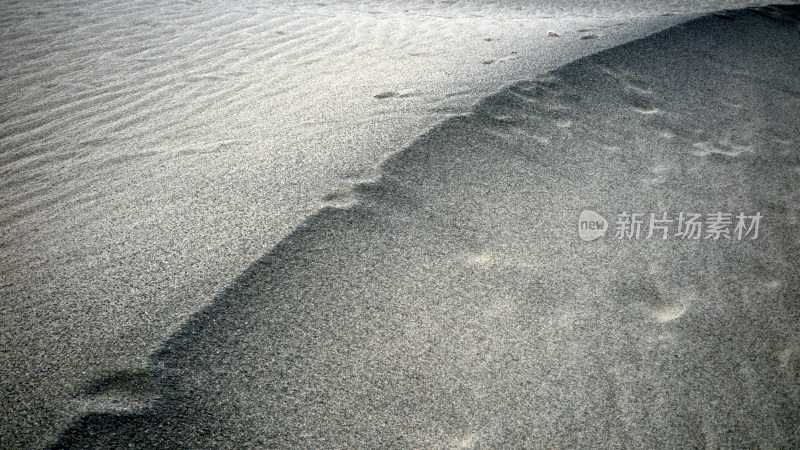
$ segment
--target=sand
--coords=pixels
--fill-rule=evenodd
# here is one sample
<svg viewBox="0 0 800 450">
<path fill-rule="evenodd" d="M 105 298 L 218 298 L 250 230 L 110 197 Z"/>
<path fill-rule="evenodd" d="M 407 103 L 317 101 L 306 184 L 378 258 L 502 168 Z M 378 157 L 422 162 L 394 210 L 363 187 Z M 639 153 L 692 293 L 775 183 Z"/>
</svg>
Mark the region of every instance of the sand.
<svg viewBox="0 0 800 450">
<path fill-rule="evenodd" d="M 664 5 L 639 11 L 623 2 L 606 6 L 525 7 L 511 3 L 282 5 L 132 4 L 54 5 L 37 12 L 32 5 L 3 5 L 2 117 L 2 362 L 2 447 L 215 446 L 341 447 L 654 446 L 797 446 L 800 403 L 798 317 L 798 104 L 800 100 L 797 10 L 766 9 L 697 14 L 730 5 L 711 2 L 685 10 Z M 756 240 L 615 240 L 612 233 L 594 243 L 579 240 L 576 220 L 584 208 L 604 214 L 726 211 L 764 214 L 760 235 Z"/>
</svg>

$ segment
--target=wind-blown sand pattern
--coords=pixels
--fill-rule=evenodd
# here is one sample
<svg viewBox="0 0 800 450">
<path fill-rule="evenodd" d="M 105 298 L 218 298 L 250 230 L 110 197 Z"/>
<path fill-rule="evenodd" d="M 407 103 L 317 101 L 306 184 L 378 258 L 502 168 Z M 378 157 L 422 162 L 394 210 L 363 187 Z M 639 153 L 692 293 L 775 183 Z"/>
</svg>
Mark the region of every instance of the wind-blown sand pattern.
<svg viewBox="0 0 800 450">
<path fill-rule="evenodd" d="M 18 28 L 4 28 L 4 60 L 22 59 L 3 71 L 2 180 L 3 322 L 3 446 L 108 447 L 261 447 L 652 447 L 797 447 L 800 442 L 800 306 L 798 300 L 800 137 L 800 31 L 797 8 L 759 8 L 686 18 L 632 19 L 630 31 L 615 18 L 573 18 L 583 12 L 528 11 L 497 7 L 431 7 L 422 24 L 363 19 L 371 8 L 401 18 L 403 11 L 361 4 L 304 10 L 276 9 L 270 23 L 251 6 L 221 14 L 194 15 L 175 4 L 172 33 L 156 23 L 135 24 L 165 33 L 132 53 L 143 66 L 115 65 L 114 45 L 82 25 L 93 51 L 108 44 L 110 61 L 88 70 L 98 53 L 59 62 L 57 51 L 33 58 L 20 49 L 29 37 Z M 759 239 L 751 241 L 579 241 L 574 222 L 581 211 L 760 211 L 765 217 Z M 392 34 L 415 35 L 445 24 L 479 43 L 448 59 L 448 46 L 420 49 L 438 38 L 362 45 Z M 47 84 L 37 79 L 37 64 L 63 65 L 62 77 L 86 96 L 60 98 L 61 77 Z M 513 18 L 536 17 L 534 25 L 496 35 Z M 597 53 L 598 49 L 672 25 L 663 32 Z M 387 48 L 401 51 L 397 66 L 380 61 L 399 57 L 369 54 Z M 341 69 L 366 61 L 354 78 L 338 79 Z M 114 4 L 92 16 L 114 24 Z M 135 3 L 129 15 L 149 17 L 148 5 Z M 432 74 L 431 66 L 453 71 L 453 80 Z M 216 38 L 238 44 L 224 50 L 207 42 Z M 308 66 L 315 70 L 272 70 L 280 64 Z M 528 32 L 542 43 L 519 45 Z M 485 96 L 512 78 L 525 79 Z M 469 20 L 467 11 L 492 20 Z M 558 39 L 545 33 L 560 24 Z"/>
</svg>

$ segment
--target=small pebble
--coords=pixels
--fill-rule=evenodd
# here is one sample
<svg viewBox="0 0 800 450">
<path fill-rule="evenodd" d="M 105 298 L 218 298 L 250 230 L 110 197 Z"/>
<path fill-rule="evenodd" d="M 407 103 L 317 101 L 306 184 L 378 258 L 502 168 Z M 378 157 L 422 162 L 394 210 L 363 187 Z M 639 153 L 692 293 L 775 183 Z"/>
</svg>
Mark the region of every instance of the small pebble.
<svg viewBox="0 0 800 450">
<path fill-rule="evenodd" d="M 558 37 L 561 35 L 555 31 L 550 30 L 550 31 L 547 32 L 547 35 L 553 37 Z"/>
</svg>

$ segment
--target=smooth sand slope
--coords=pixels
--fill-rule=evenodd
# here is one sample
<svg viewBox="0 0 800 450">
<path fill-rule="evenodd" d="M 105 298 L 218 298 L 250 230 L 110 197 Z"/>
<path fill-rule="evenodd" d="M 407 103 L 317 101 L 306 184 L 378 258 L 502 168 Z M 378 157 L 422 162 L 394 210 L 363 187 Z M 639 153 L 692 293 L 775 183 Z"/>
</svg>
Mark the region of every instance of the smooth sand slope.
<svg viewBox="0 0 800 450">
<path fill-rule="evenodd" d="M 353 204 L 352 186 L 378 178 L 377 165 L 447 117 L 468 113 L 476 101 L 508 84 L 687 20 L 686 14 L 747 5 L 750 1 L 701 1 L 685 5 L 621 0 L 613 2 L 414 1 L 374 2 L 155 1 L 54 0 L 46 2 L 0 1 L 0 350 L 0 447 L 39 447 L 55 438 L 71 420 L 98 407 L 81 397 L 82 387 L 110 372 L 145 370 L 153 353 L 195 313 L 211 303 L 244 270 L 321 207 Z M 558 30 L 560 38 L 547 37 L 549 29 Z"/>
<path fill-rule="evenodd" d="M 90 412 L 64 433 L 59 444 L 93 447 L 139 445 L 172 446 L 191 442 L 201 446 L 498 448 L 541 447 L 797 447 L 800 443 L 800 233 L 798 226 L 800 174 L 800 8 L 764 8 L 708 15 L 641 40 L 589 56 L 531 80 L 516 83 L 481 101 L 470 113 L 444 121 L 385 162 L 376 181 L 357 184 L 348 194 L 347 207 L 329 207 L 315 214 L 237 278 L 209 307 L 197 314 L 154 355 L 147 370 L 117 372 L 90 383 L 74 397 Z M 584 208 L 612 217 L 621 212 L 761 212 L 763 218 L 758 239 L 614 239 L 613 234 L 590 243 L 577 238 L 577 217 Z"/>
</svg>

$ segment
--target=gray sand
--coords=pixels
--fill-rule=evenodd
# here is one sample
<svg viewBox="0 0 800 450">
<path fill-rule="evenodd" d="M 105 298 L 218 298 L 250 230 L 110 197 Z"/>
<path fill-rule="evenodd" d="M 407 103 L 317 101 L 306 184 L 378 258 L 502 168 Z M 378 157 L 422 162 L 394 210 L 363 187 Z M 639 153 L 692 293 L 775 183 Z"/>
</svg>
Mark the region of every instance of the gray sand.
<svg viewBox="0 0 800 450">
<path fill-rule="evenodd" d="M 800 10 L 766 8 L 708 15 L 635 42 L 595 54 L 529 80 L 518 82 L 479 102 L 470 113 L 444 121 L 382 164 L 378 180 L 360 183 L 337 194 L 342 206 L 330 206 L 313 215 L 239 276 L 211 305 L 191 317 L 152 357 L 146 369 L 118 371 L 89 383 L 74 396 L 88 411 L 61 436 L 60 446 L 197 446 L 513 448 L 526 447 L 786 447 L 800 447 L 800 232 L 798 226 L 800 171 Z M 613 221 L 618 213 L 760 212 L 763 216 L 758 239 L 615 239 L 613 231 L 593 243 L 579 240 L 576 220 L 583 209 L 593 209 Z"/>
<path fill-rule="evenodd" d="M 85 396 L 87 386 L 103 386 L 105 373 L 147 373 L 153 354 L 196 313 L 211 304 L 244 271 L 321 208 L 353 206 L 352 186 L 379 179 L 378 165 L 446 118 L 467 114 L 478 100 L 517 80 L 525 80 L 583 57 L 679 24 L 704 12 L 753 4 L 743 0 L 702 0 L 689 3 L 618 1 L 341 1 L 272 1 L 53 0 L 0 2 L 0 367 L 0 447 L 43 447 L 78 418 L 100 411 L 128 410 L 151 402 L 147 393 L 117 401 L 113 395 Z"/>
</svg>

